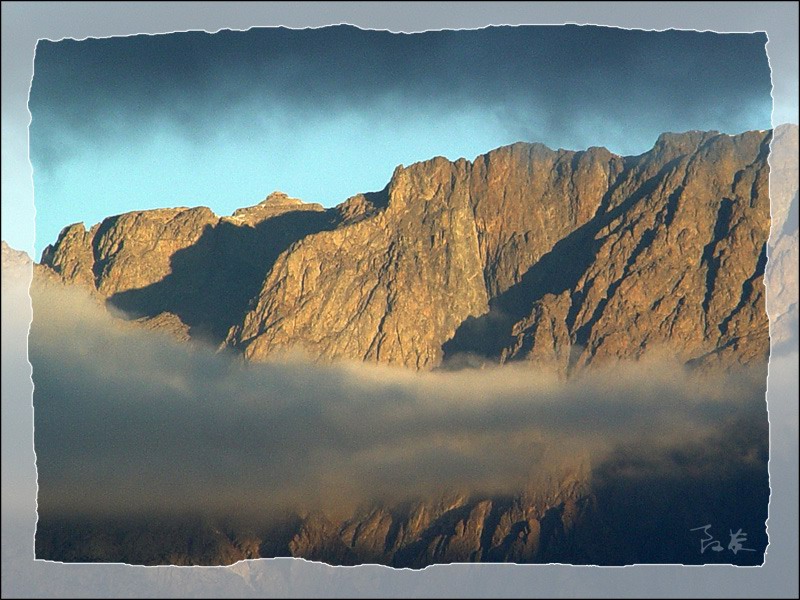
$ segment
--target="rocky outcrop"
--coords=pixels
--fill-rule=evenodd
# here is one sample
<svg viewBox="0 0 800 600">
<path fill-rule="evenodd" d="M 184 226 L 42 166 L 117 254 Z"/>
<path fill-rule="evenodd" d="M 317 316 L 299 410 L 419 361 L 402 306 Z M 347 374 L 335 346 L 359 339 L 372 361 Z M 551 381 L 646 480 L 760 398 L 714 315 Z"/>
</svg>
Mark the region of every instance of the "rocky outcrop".
<svg viewBox="0 0 800 600">
<path fill-rule="evenodd" d="M 258 205 L 237 210 L 231 217 L 219 217 L 206 207 L 139 211 L 108 218 L 87 230 L 81 222 L 65 228 L 56 243 L 43 251 L 41 263 L 65 281 L 85 286 L 107 299 L 109 306 L 150 327 L 164 327 L 182 337 L 203 339 L 217 344 L 241 318 L 277 256 L 298 238 L 331 226 L 331 216 L 319 204 L 305 204 L 282 193 L 273 193 Z"/>
<path fill-rule="evenodd" d="M 685 362 L 721 361 L 727 365 L 765 360 L 769 350 L 768 323 L 764 307 L 763 279 L 769 223 L 768 169 L 766 165 L 769 136 L 753 133 L 740 136 L 714 135 L 662 136 L 651 154 L 639 158 L 607 195 L 607 204 L 592 221 L 565 237 L 519 281 L 520 290 L 497 298 L 491 309 L 507 315 L 526 305 L 526 314 L 509 326 L 509 341 L 500 353 L 500 360 L 529 359 L 545 364 L 558 363 L 564 371 L 582 367 L 596 360 L 639 358 L 649 347 L 665 348 Z"/>
<path fill-rule="evenodd" d="M 332 358 L 343 357 L 423 368 L 440 366 L 444 355 L 442 346 L 467 318 L 487 313 L 489 300 L 510 287 L 559 239 L 593 217 L 610 182 L 622 168 L 623 160 L 600 148 L 582 152 L 552 151 L 539 144 L 517 144 L 482 155 L 474 163 L 438 158 L 396 170 L 383 196 L 358 212 L 352 207 L 366 203 L 359 196 L 347 202 L 341 212 L 359 215 L 330 232 L 305 238 L 275 264 L 252 310 L 227 338 L 230 345 L 242 349 L 246 357 L 259 360 L 277 351 L 300 347 L 315 357 Z"/>
<path fill-rule="evenodd" d="M 471 161 L 438 158 L 397 169 L 383 191 L 358 195 L 329 211 L 274 193 L 260 204 L 220 218 L 205 208 L 144 211 L 109 218 L 87 231 L 81 224 L 66 228 L 55 245 L 46 249 L 41 262 L 64 279 L 91 287 L 124 313 L 147 324 L 236 349 L 252 361 L 299 349 L 315 359 L 354 359 L 424 369 L 484 361 L 535 361 L 568 373 L 608 359 L 635 359 L 653 350 L 670 352 L 685 362 L 701 366 L 764 362 L 770 347 L 763 284 L 769 226 L 768 163 L 770 132 L 748 132 L 735 137 L 710 131 L 662 135 L 651 151 L 636 157 L 620 157 L 600 147 L 574 152 L 521 143 L 497 149 Z"/>
<path fill-rule="evenodd" d="M 265 281 L 254 306 L 228 337 L 229 344 L 242 350 L 247 358 L 258 360 L 278 351 L 300 348 L 317 358 L 354 358 L 423 368 L 437 365 L 441 359 L 441 340 L 455 329 L 469 314 L 480 314 L 488 299 L 483 280 L 474 215 L 469 201 L 466 161 L 454 164 L 444 159 L 435 159 L 408 169 L 397 169 L 389 188 L 389 203 L 385 209 L 363 220 L 301 240 L 278 260 Z"/>
</svg>

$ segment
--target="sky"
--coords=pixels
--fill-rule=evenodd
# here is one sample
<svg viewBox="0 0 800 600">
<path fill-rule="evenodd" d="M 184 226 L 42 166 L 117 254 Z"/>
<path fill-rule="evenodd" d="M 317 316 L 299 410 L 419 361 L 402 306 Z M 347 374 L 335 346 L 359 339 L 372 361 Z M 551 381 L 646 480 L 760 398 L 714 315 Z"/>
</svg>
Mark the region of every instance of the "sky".
<svg viewBox="0 0 800 600">
<path fill-rule="evenodd" d="M 37 257 L 65 225 L 80 221 L 89 226 L 113 214 L 146 208 L 207 205 L 220 215 L 258 202 L 274 190 L 331 207 L 355 194 L 383 189 L 396 166 L 439 156 L 471 159 L 494 148 L 519 141 L 541 142 L 553 148 L 581 149 L 600 145 L 622 155 L 645 153 L 663 131 L 716 130 L 728 133 L 770 128 L 771 88 L 764 34 L 722 34 L 686 31 L 651 32 L 587 26 L 526 26 L 400 34 L 339 26 L 314 29 L 257 28 L 246 31 L 197 32 L 37 43 L 30 97 L 30 156 L 33 167 Z"/>
</svg>

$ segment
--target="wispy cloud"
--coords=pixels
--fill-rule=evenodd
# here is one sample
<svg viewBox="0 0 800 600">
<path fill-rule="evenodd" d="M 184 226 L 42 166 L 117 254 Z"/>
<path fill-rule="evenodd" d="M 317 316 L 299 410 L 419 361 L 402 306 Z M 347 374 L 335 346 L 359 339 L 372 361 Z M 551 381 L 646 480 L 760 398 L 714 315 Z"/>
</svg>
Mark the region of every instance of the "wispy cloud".
<svg viewBox="0 0 800 600">
<path fill-rule="evenodd" d="M 544 475 L 594 467 L 622 454 L 646 457 L 671 456 L 665 449 L 691 445 L 695 465 L 702 464 L 703 441 L 728 431 L 744 431 L 731 444 L 738 449 L 763 445 L 763 429 L 748 433 L 736 424 L 765 422 L 763 371 L 727 380 L 692 376 L 668 360 L 615 366 L 568 381 L 520 366 L 419 374 L 393 368 L 350 363 L 314 364 L 297 355 L 267 364 L 245 364 L 233 356 L 179 344 L 172 339 L 124 325 L 75 291 L 52 287 L 36 292 L 30 350 L 35 388 L 36 428 L 41 510 L 52 513 L 108 514 L 220 512 L 237 516 L 287 510 L 347 511 L 364 502 L 393 501 L 451 490 L 479 493 L 512 493 Z M 649 468 L 668 469 L 664 459 L 652 460 Z M 709 449 L 708 457 L 719 457 L 719 447 Z"/>
</svg>

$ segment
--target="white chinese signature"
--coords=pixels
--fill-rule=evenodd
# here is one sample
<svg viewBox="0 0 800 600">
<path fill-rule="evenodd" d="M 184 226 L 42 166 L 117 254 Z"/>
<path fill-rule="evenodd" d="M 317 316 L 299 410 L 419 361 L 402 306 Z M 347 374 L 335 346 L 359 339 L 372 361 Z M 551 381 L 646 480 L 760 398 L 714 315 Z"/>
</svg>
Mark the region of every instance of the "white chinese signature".
<svg viewBox="0 0 800 600">
<path fill-rule="evenodd" d="M 695 531 L 702 530 L 705 535 L 700 541 L 700 545 L 701 553 L 703 553 L 709 548 L 715 552 L 720 552 L 724 550 L 722 545 L 708 530 L 713 526 L 709 524 L 707 525 L 691 529 L 690 531 Z M 742 532 L 740 527 L 736 533 L 729 529 L 729 536 L 730 540 L 726 548 L 736 554 L 740 551 L 755 551 L 755 549 L 747 548 L 743 547 L 743 542 L 747 542 L 747 534 Z"/>
</svg>

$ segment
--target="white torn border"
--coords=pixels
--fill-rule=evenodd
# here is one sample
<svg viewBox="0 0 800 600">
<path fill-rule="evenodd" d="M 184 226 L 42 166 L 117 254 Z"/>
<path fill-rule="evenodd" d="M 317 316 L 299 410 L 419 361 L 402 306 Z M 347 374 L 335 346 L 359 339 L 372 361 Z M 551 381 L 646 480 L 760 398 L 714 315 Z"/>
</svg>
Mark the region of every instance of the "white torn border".
<svg viewBox="0 0 800 600">
<path fill-rule="evenodd" d="M 768 505 L 768 514 L 765 526 L 767 537 L 767 546 L 764 551 L 764 562 L 759 565 L 737 565 L 730 563 L 711 563 L 699 565 L 689 565 L 678 563 L 635 563 L 631 565 L 600 565 L 561 563 L 511 563 L 489 562 L 437 563 L 418 569 L 403 567 L 395 567 L 378 563 L 362 563 L 353 566 L 335 565 L 322 561 L 314 561 L 299 557 L 284 557 L 244 559 L 229 565 L 138 565 L 126 563 L 106 562 L 91 563 L 87 562 L 73 563 L 37 558 L 35 551 L 35 538 L 39 520 L 38 507 L 38 471 L 35 443 L 33 447 L 37 494 L 35 500 L 37 520 L 35 524 L 33 540 L 34 562 L 68 565 L 109 565 L 151 569 L 169 568 L 190 569 L 229 569 L 244 578 L 246 574 L 240 572 L 244 566 L 249 572 L 249 563 L 272 560 L 287 560 L 320 565 L 336 569 L 354 569 L 362 567 L 382 567 L 392 571 L 422 573 L 430 568 L 451 565 L 495 565 L 508 564 L 523 568 L 530 567 L 564 566 L 578 568 L 621 569 L 640 566 L 645 567 L 663 566 L 704 568 L 709 567 L 735 567 L 743 569 L 762 568 L 765 564 L 770 543 L 769 536 L 769 518 L 772 501 L 771 469 L 772 441 L 772 424 L 769 418 L 768 390 L 769 370 L 772 354 L 772 344 L 769 355 L 765 399 L 769 429 L 769 446 L 768 469 L 770 494 Z M 344 22 L 317 26 L 295 27 L 280 25 L 256 25 L 243 29 L 222 27 L 214 31 L 203 29 L 191 29 L 154 33 L 143 32 L 124 35 L 90 36 L 79 38 L 67 36 L 56 39 L 38 38 L 34 49 L 31 81 L 29 85 L 27 107 L 29 118 L 27 130 L 28 138 L 28 160 L 31 170 L 31 187 L 34 194 L 34 229 L 33 244 L 35 253 L 35 190 L 33 180 L 33 166 L 30 160 L 30 126 L 32 119 L 30 108 L 30 92 L 35 74 L 35 64 L 36 50 L 40 41 L 60 42 L 66 40 L 78 41 L 145 36 L 153 37 L 181 33 L 202 32 L 213 35 L 222 31 L 245 32 L 255 29 L 285 29 L 299 31 L 336 27 L 344 25 L 363 31 L 381 31 L 395 34 L 412 35 L 429 31 L 476 31 L 493 28 L 540 27 L 559 27 L 563 26 L 598 27 L 631 31 L 663 32 L 672 31 L 686 31 L 699 33 L 732 34 L 753 34 L 762 33 L 768 38 L 764 48 L 770 71 L 771 123 L 773 136 L 770 142 L 769 165 L 774 139 L 774 84 L 768 50 L 769 36 L 766 30 L 718 32 L 714 30 L 671 27 L 660 29 L 650 29 L 591 23 L 564 22 L 560 23 L 488 24 L 482 27 L 460 28 L 422 29 L 416 31 L 397 31 L 386 28 L 368 28 Z M 768 309 L 766 277 L 762 276 L 762 284 L 765 288 L 765 307 L 769 322 L 769 332 L 771 341 L 773 324 Z M 773 234 L 772 203 L 770 194 L 770 232 L 767 243 L 767 261 L 765 267 L 766 276 L 769 263 L 769 243 Z M 33 393 L 31 399 L 31 411 L 34 412 Z M 35 417 L 32 424 L 35 441 Z M 35 258 L 32 256 L 31 277 Z M 31 389 L 35 388 L 31 375 Z M 768 177 L 772 181 L 771 169 Z M 33 311 L 31 298 L 31 316 Z"/>
</svg>

